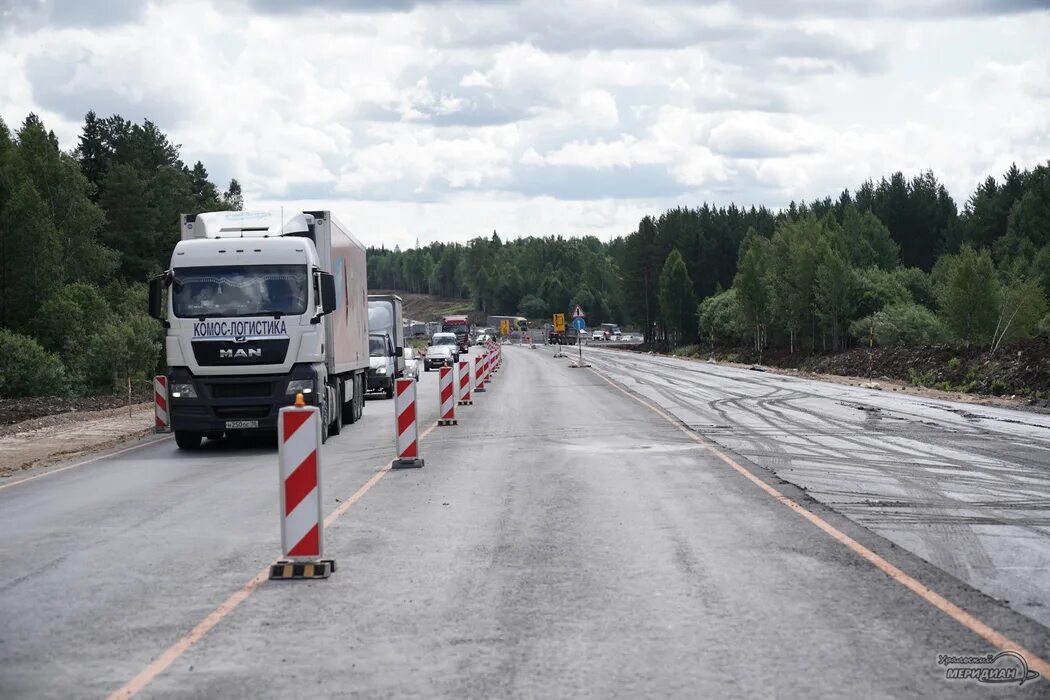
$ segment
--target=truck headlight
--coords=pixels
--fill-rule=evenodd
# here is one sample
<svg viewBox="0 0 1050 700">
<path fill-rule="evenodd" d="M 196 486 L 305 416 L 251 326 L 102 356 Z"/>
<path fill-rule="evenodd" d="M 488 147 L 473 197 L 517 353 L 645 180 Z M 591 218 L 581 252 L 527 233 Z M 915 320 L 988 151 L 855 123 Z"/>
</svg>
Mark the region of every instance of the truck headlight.
<svg viewBox="0 0 1050 700">
<path fill-rule="evenodd" d="M 380 367 L 375 369 L 377 375 L 385 375 L 387 371 L 386 367 Z"/>
<path fill-rule="evenodd" d="M 289 381 L 286 390 L 286 395 L 294 395 L 299 393 L 306 394 L 312 393 L 314 389 L 314 380 L 310 379 L 294 379 Z"/>
<path fill-rule="evenodd" d="M 172 398 L 183 398 L 194 399 L 198 398 L 194 386 L 190 383 L 173 383 L 170 392 Z"/>
</svg>

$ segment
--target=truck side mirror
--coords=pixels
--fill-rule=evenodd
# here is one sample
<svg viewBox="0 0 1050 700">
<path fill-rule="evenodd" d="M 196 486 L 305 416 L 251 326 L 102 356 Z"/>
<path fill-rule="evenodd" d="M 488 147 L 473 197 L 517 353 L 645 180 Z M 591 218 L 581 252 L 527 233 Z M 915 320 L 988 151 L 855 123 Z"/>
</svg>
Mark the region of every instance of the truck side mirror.
<svg viewBox="0 0 1050 700">
<path fill-rule="evenodd" d="M 399 347 L 395 348 L 395 356 L 398 357 L 403 357 L 404 355 L 404 348 L 402 347 Z"/>
<path fill-rule="evenodd" d="M 320 285 L 319 285 L 322 314 L 328 314 L 336 310 L 337 306 L 337 299 L 334 275 L 322 271 L 319 275 Z"/>
<path fill-rule="evenodd" d="M 164 279 L 161 275 L 150 279 L 149 284 L 148 307 L 148 312 L 151 317 L 160 320 L 164 320 L 162 309 L 162 295 Z"/>
</svg>

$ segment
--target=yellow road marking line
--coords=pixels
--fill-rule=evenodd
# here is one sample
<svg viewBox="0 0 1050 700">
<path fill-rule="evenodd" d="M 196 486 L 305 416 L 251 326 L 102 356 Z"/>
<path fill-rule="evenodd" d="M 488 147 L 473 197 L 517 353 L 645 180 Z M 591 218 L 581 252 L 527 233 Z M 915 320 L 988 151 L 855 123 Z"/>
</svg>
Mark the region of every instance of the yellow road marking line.
<svg viewBox="0 0 1050 700">
<path fill-rule="evenodd" d="M 98 455 L 92 458 L 56 469 L 49 470 L 32 476 L 9 483 L 0 484 L 0 490 L 12 487 L 79 467 L 107 458 L 155 444 L 171 439 L 172 435 L 168 435 L 159 439 L 151 440 L 134 445 L 118 450 Z"/>
<path fill-rule="evenodd" d="M 204 636 L 243 602 L 263 583 L 268 579 L 270 567 L 279 560 L 275 559 L 210 613 L 189 632 L 174 643 L 137 675 L 109 696 L 109 700 L 130 698 L 142 690 L 168 668 L 195 643 L 201 640 Z M 342 515 L 385 475 L 391 470 L 392 460 L 378 470 L 351 496 L 325 518 L 324 523 L 327 527 Z M 434 422 L 417 439 L 422 440 L 437 426 Z"/>
<path fill-rule="evenodd" d="M 1016 651 L 1026 658 L 1029 667 L 1039 672 L 1043 679 L 1050 681 L 1050 663 L 996 630 L 943 596 L 934 591 L 882 557 L 841 531 L 819 516 L 756 476 L 753 472 L 742 466 L 707 440 L 686 428 L 676 419 L 658 407 L 630 392 L 592 368 L 596 375 L 614 388 L 640 403 L 662 417 L 695 441 L 703 445 L 728 465 L 768 494 L 872 564 L 892 579 L 999 649 Z"/>
</svg>

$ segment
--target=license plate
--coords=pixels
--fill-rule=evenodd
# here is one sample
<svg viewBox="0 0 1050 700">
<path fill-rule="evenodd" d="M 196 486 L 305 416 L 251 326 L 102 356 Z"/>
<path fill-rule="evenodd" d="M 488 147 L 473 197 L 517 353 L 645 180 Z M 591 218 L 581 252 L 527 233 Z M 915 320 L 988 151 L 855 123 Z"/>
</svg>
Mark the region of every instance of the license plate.
<svg viewBox="0 0 1050 700">
<path fill-rule="evenodd" d="M 259 420 L 241 420 L 239 421 L 226 421 L 225 426 L 227 430 L 236 429 L 254 429 L 259 427 Z"/>
</svg>

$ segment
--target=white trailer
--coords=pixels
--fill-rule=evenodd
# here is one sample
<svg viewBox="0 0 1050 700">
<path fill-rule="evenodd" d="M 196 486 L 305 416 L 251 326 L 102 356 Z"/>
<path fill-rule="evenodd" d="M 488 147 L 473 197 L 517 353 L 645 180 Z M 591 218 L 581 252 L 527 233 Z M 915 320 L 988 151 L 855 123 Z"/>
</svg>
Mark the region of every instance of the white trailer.
<svg viewBox="0 0 1050 700">
<path fill-rule="evenodd" d="M 292 404 L 297 394 L 321 409 L 323 439 L 341 432 L 343 424 L 358 421 L 363 411 L 366 374 L 369 366 L 367 319 L 367 283 L 365 248 L 329 211 L 295 211 L 291 212 L 215 212 L 180 216 L 182 238 L 173 252 L 169 269 L 150 283 L 150 314 L 165 322 L 171 423 L 179 448 L 196 449 L 204 437 L 215 438 L 247 431 L 275 431 L 279 408 Z"/>
</svg>

